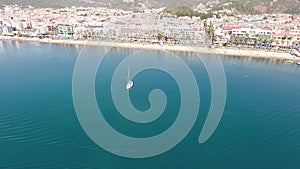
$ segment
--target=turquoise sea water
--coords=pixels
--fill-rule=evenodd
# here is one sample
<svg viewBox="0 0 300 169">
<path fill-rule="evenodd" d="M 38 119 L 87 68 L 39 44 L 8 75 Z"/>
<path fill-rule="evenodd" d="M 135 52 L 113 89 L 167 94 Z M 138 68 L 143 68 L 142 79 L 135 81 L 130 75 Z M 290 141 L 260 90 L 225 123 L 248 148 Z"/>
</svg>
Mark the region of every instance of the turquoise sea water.
<svg viewBox="0 0 300 169">
<path fill-rule="evenodd" d="M 191 131 L 183 141 L 171 150 L 154 157 L 142 159 L 133 159 L 116 156 L 104 150 L 93 142 L 86 134 L 80 125 L 74 109 L 72 97 L 72 79 L 74 66 L 81 48 L 80 46 L 13 42 L 0 42 L 0 168 L 73 168 L 132 169 L 138 168 L 185 169 L 271 169 L 293 169 L 300 168 L 300 66 L 293 65 L 258 59 L 231 57 L 222 57 L 227 80 L 227 97 L 225 110 L 221 121 L 217 129 L 211 138 L 203 144 L 198 143 L 199 136 L 210 106 L 210 85 L 208 75 L 202 63 L 189 53 L 175 53 L 185 61 L 193 72 L 198 84 L 201 97 L 199 115 Z M 132 103 L 138 110 L 145 110 L 149 108 L 148 95 L 152 89 L 158 88 L 164 91 L 168 99 L 168 104 L 164 114 L 158 121 L 145 125 L 135 124 L 119 116 L 110 96 L 110 82 L 114 69 L 129 54 L 136 49 L 114 49 L 105 58 L 98 71 L 96 82 L 96 97 L 102 111 L 108 122 L 119 132 L 136 137 L 146 137 L 153 136 L 166 130 L 176 118 L 180 104 L 180 93 L 176 81 L 165 72 L 153 69 L 142 72 L 135 77 L 135 87 L 130 94 Z M 149 55 L 160 54 L 156 51 L 147 51 Z M 92 52 L 96 47 L 89 47 Z M 217 57 L 211 55 L 203 57 Z"/>
</svg>

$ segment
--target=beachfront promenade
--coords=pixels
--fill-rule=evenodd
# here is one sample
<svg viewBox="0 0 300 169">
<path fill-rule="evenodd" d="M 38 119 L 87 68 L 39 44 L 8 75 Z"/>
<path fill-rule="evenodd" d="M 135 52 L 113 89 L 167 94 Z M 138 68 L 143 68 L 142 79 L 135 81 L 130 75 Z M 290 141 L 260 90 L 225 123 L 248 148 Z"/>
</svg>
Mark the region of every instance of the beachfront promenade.
<svg viewBox="0 0 300 169">
<path fill-rule="evenodd" d="M 84 45 L 94 46 L 107 47 L 131 48 L 150 50 L 178 51 L 187 52 L 194 52 L 210 54 L 215 54 L 227 56 L 253 57 L 258 58 L 274 59 L 279 60 L 283 60 L 287 58 L 292 58 L 295 60 L 300 60 L 296 57 L 287 52 L 279 51 L 275 51 L 256 49 L 244 49 L 224 47 L 216 48 L 210 48 L 196 45 L 192 46 L 188 45 L 166 45 L 168 44 L 163 45 L 146 43 L 142 43 L 116 42 L 103 41 L 89 40 L 75 40 L 67 39 L 61 40 L 49 39 L 27 38 L 12 37 L 8 38 L 7 37 L 3 38 L 0 37 L 0 40 L 9 41 L 18 41 L 37 42 L 44 43 L 61 44 Z"/>
</svg>

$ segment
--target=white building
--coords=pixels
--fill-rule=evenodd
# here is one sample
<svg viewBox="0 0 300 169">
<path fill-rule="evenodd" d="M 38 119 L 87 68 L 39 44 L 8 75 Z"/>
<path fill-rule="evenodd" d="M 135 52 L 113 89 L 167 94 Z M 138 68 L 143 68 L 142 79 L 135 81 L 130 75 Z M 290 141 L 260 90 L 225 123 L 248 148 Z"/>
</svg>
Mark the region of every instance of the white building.
<svg viewBox="0 0 300 169">
<path fill-rule="evenodd" d="M 254 38 L 265 37 L 269 37 L 269 38 L 271 37 L 273 32 L 271 31 L 273 30 L 268 28 L 264 29 L 258 28 L 254 29 L 250 28 L 234 28 L 236 29 L 232 29 L 232 34 L 236 36 L 240 36 L 244 37 L 249 36 L 249 38 Z"/>
<path fill-rule="evenodd" d="M 289 30 L 288 32 L 293 35 L 300 35 L 300 30 L 298 29 L 291 29 L 293 30 Z"/>
</svg>

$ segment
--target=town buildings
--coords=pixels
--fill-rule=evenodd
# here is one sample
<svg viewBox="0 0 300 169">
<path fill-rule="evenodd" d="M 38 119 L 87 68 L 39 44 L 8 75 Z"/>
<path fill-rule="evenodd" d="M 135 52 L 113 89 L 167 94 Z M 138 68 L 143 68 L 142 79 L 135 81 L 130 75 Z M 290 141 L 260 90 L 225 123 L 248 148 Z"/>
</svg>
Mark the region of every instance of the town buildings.
<svg viewBox="0 0 300 169">
<path fill-rule="evenodd" d="M 75 7 L 56 9 L 47 8 L 21 7 L 15 5 L 7 6 L 0 10 L 0 36 L 16 36 L 25 37 L 48 38 L 87 39 L 95 39 L 106 40 L 140 42 L 154 42 L 161 40 L 170 43 L 201 44 L 206 43 L 207 35 L 207 28 L 204 28 L 204 21 L 197 17 L 178 17 L 163 13 L 164 8 L 158 9 L 145 9 L 141 12 L 126 11 L 119 9 L 98 8 L 90 7 Z M 214 36 L 211 42 L 223 45 L 233 42 L 245 41 L 244 44 L 265 43 L 281 46 L 296 46 L 300 44 L 300 16 L 284 14 L 258 15 L 254 16 L 246 15 L 231 16 L 223 15 L 219 17 L 208 18 L 207 23 L 212 22 L 214 26 Z"/>
</svg>

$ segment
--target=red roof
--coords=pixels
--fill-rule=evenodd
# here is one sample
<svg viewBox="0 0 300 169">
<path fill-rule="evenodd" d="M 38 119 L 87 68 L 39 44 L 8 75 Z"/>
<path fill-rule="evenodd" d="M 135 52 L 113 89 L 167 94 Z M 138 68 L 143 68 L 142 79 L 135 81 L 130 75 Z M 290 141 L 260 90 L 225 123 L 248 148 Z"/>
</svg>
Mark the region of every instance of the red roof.
<svg viewBox="0 0 300 169">
<path fill-rule="evenodd" d="M 138 32 L 138 29 L 130 28 L 122 28 L 121 30 L 124 32 Z"/>
<path fill-rule="evenodd" d="M 154 30 L 141 30 L 141 32 L 147 33 L 154 32 Z"/>
<path fill-rule="evenodd" d="M 192 30 L 197 31 L 200 30 L 198 31 L 202 31 L 206 30 L 202 27 L 198 27 L 200 28 L 195 28 Z"/>
<path fill-rule="evenodd" d="M 272 28 L 266 27 L 262 29 L 264 30 L 268 30 L 272 31 Z"/>
<path fill-rule="evenodd" d="M 295 35 L 289 33 L 285 33 L 283 32 L 281 33 L 275 34 L 272 36 L 277 37 L 284 37 L 285 36 L 290 37 L 294 37 Z"/>
<path fill-rule="evenodd" d="M 239 29 L 241 27 L 235 26 L 225 26 L 224 25 L 223 30 L 230 30 L 235 29 Z"/>
</svg>

